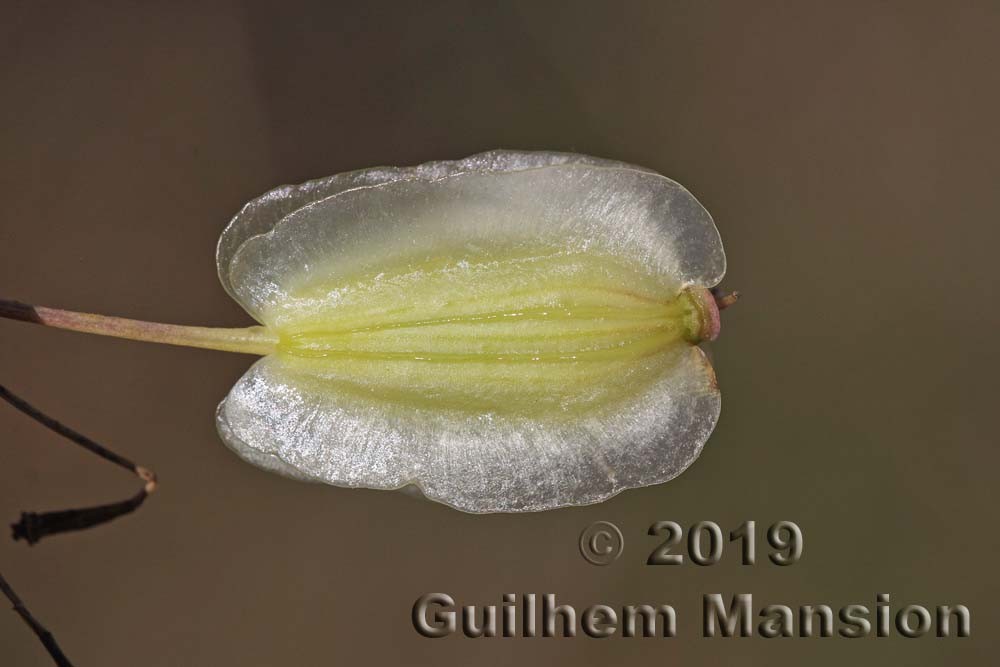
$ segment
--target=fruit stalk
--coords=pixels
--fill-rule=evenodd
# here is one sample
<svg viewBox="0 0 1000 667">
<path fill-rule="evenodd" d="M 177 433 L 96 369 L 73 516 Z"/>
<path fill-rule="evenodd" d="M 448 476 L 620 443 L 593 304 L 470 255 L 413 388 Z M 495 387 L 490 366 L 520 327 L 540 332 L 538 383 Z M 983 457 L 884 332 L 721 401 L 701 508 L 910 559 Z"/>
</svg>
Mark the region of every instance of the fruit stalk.
<svg viewBox="0 0 1000 667">
<path fill-rule="evenodd" d="M 31 305 L 12 300 L 0 299 L 0 317 L 70 330 L 133 340 L 266 356 L 274 350 L 278 341 L 277 337 L 264 327 L 226 328 L 191 326 L 166 324 L 63 310 Z"/>
</svg>

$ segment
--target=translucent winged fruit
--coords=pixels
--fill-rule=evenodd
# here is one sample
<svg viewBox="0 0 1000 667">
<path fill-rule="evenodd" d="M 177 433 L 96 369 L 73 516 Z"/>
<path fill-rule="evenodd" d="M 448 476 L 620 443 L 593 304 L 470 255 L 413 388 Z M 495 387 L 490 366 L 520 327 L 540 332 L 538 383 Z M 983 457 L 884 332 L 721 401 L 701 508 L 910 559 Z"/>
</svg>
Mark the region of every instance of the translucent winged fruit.
<svg viewBox="0 0 1000 667">
<path fill-rule="evenodd" d="M 118 325 L 57 322 L 58 317 L 115 320 L 46 309 L 32 310 L 45 323 L 115 335 L 263 354 L 218 407 L 217 426 L 226 445 L 253 464 L 294 477 L 350 487 L 415 488 L 428 497 L 468 512 L 527 511 L 598 502 L 625 489 L 668 481 L 693 462 L 714 428 L 721 406 L 713 369 L 697 343 L 717 336 L 720 315 L 710 291 L 726 270 L 721 240 L 709 214 L 685 188 L 661 175 L 634 166 L 572 154 L 494 151 L 458 161 L 357 171 L 274 190 L 247 204 L 228 225 L 219 241 L 217 259 L 222 286 L 262 325 L 236 331 L 118 321 Z"/>
<path fill-rule="evenodd" d="M 716 423 L 721 403 L 711 366 L 696 343 L 718 333 L 718 312 L 707 288 L 719 283 L 726 267 L 721 242 L 710 216 L 688 191 L 665 177 L 628 165 L 569 154 L 492 152 L 455 162 L 432 163 L 409 169 L 375 169 L 344 174 L 294 187 L 279 188 L 248 204 L 223 232 L 218 251 L 219 275 L 228 292 L 277 337 L 277 346 L 239 381 L 218 410 L 219 430 L 227 444 L 247 460 L 288 474 L 347 486 L 396 488 L 411 484 L 433 499 L 473 512 L 535 510 L 600 501 L 624 489 L 666 481 L 686 468 L 697 456 Z"/>
</svg>

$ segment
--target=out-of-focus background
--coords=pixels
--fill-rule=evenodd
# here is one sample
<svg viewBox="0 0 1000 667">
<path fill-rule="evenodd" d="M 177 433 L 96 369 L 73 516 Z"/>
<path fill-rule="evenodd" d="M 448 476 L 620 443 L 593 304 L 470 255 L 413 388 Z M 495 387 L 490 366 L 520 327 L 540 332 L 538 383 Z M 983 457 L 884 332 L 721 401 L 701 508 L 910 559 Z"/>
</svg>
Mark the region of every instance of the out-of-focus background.
<svg viewBox="0 0 1000 667">
<path fill-rule="evenodd" d="M 730 260 L 725 286 L 744 292 L 712 350 L 724 398 L 721 422 L 698 462 L 672 483 L 628 492 L 600 505 L 528 515 L 472 516 L 398 494 L 301 484 L 259 471 L 231 455 L 214 433 L 214 407 L 251 361 L 250 357 L 110 340 L 0 321 L 0 381 L 52 414 L 160 473 L 161 489 L 138 513 L 100 528 L 27 545 L 0 539 L 0 569 L 78 665 L 146 665 L 522 664 L 627 665 L 662 661 L 688 665 L 989 664 L 996 653 L 997 600 L 997 291 L 1000 8 L 996 3 L 489 2 L 123 3 L 7 4 L 0 27 L 0 295 L 33 303 L 168 322 L 238 326 L 250 321 L 218 285 L 213 255 L 218 233 L 241 204 L 272 186 L 366 166 L 455 158 L 493 147 L 579 151 L 649 166 L 687 185 L 715 216 Z M 503 592 L 550 592 L 575 606 L 673 603 L 680 622 L 678 639 L 424 639 L 411 627 L 410 606 L 425 592 L 448 592 L 461 604 L 499 604 Z M 701 639 L 701 595 L 753 592 L 756 604 L 875 604 L 875 593 L 890 592 L 894 605 L 963 603 L 973 611 L 971 639 Z M 57 509 L 121 499 L 135 491 L 136 481 L 0 404 L 0 515 L 13 522 L 21 510 Z M 742 566 L 733 547 L 715 567 L 649 567 L 643 563 L 657 541 L 645 532 L 655 520 L 716 521 L 727 531 L 745 520 L 798 522 L 805 534 L 804 558 L 793 567 Z M 622 559 L 607 567 L 590 566 L 577 551 L 579 531 L 598 518 L 619 524 L 627 542 Z M 49 658 L 14 613 L 0 613 L 0 665 L 48 666 Z"/>
</svg>

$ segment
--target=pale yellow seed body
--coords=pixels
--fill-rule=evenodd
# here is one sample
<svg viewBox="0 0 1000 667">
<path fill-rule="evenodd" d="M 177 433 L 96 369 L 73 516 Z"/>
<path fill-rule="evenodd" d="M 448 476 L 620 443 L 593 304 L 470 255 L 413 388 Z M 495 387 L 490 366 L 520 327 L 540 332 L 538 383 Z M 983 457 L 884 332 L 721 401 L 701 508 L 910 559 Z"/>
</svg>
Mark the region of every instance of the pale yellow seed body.
<svg viewBox="0 0 1000 667">
<path fill-rule="evenodd" d="M 669 371 L 677 352 L 696 338 L 702 323 L 696 299 L 623 261 L 604 254 L 518 245 L 491 249 L 462 248 L 430 258 L 420 257 L 381 267 L 379 273 L 334 280 L 312 278 L 298 285 L 271 328 L 279 337 L 277 352 L 291 374 L 319 389 L 359 401 L 389 403 L 403 408 L 460 410 L 479 413 L 571 415 L 626 399 Z"/>
</svg>

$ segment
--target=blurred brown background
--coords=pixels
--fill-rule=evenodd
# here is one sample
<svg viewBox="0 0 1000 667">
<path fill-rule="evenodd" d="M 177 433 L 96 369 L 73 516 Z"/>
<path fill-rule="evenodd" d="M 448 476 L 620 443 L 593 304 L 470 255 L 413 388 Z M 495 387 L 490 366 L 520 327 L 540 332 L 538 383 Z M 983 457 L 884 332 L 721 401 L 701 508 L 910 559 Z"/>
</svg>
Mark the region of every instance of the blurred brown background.
<svg viewBox="0 0 1000 667">
<path fill-rule="evenodd" d="M 214 433 L 213 412 L 250 357 L 116 341 L 0 321 L 0 380 L 61 419 L 160 473 L 162 488 L 137 514 L 85 533 L 57 537 L 33 547 L 0 539 L 0 569 L 79 665 L 608 664 L 989 664 L 998 647 L 996 550 L 997 283 L 1000 8 L 996 3 L 321 2 L 308 5 L 245 3 L 89 3 L 76 6 L 8 2 L 0 30 L 0 244 L 0 295 L 40 304 L 170 322 L 235 326 L 249 322 L 217 282 L 213 257 L 216 236 L 242 203 L 273 186 L 360 167 L 459 157 L 493 147 L 572 150 L 648 165 L 686 184 L 716 216 L 730 260 L 726 286 L 745 292 L 712 349 L 725 400 L 721 424 L 695 466 L 670 484 L 628 492 L 602 505 L 520 516 L 471 516 L 397 494 L 300 484 L 258 471 L 231 455 Z M 410 626 L 410 608 L 419 594 L 446 591 L 463 604 L 499 604 L 502 592 L 550 592 L 573 604 L 673 603 L 681 621 L 678 639 L 423 639 Z M 701 639 L 701 594 L 753 592 L 756 604 L 866 604 L 888 591 L 895 605 L 965 603 L 973 612 L 971 639 Z M 0 515 L 13 522 L 21 509 L 56 509 L 114 500 L 134 492 L 134 480 L 0 405 Z M 745 521 L 796 520 L 805 532 L 805 555 L 794 567 L 741 567 L 734 548 L 717 567 L 648 567 L 642 563 L 657 542 L 645 529 L 659 519 L 717 521 L 726 531 Z M 591 567 L 576 551 L 579 531 L 596 519 L 614 520 L 625 533 L 626 554 L 610 567 Z M 0 665 L 49 665 L 48 657 L 14 613 L 0 613 Z"/>
</svg>

